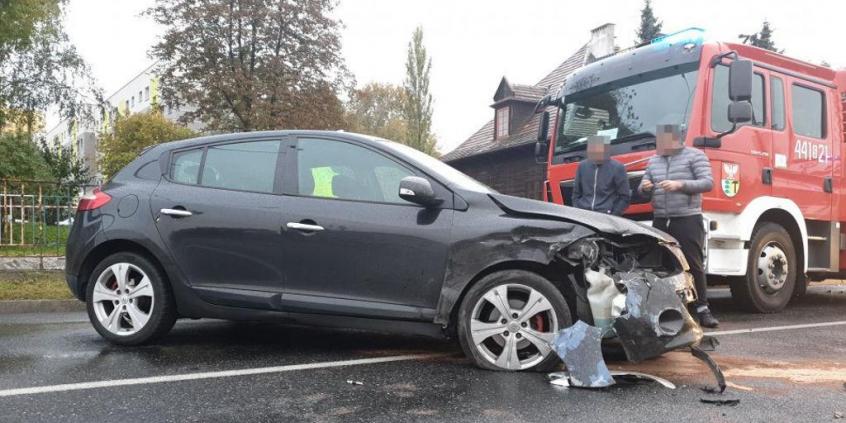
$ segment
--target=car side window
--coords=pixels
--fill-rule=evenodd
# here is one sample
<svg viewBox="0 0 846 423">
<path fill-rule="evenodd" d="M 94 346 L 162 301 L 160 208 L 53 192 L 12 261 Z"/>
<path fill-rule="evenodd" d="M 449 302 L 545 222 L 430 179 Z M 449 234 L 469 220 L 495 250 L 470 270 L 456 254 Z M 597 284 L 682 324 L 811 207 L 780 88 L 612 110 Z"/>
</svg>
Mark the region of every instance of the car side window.
<svg viewBox="0 0 846 423">
<path fill-rule="evenodd" d="M 825 98 L 822 92 L 802 86 L 794 84 L 791 88 L 792 118 L 793 130 L 797 134 L 821 139 L 826 137 L 824 105 Z"/>
<path fill-rule="evenodd" d="M 176 182 L 186 184 L 197 184 L 199 177 L 199 171 L 203 156 L 203 148 L 195 149 L 177 152 L 172 155 L 170 173 L 170 179 Z"/>
<path fill-rule="evenodd" d="M 274 192 L 274 184 L 281 141 L 275 140 L 271 141 L 258 141 L 208 146 L 200 181 L 200 185 L 209 187 L 268 193 Z"/>
<path fill-rule="evenodd" d="M 339 141 L 309 138 L 300 138 L 297 145 L 298 187 L 297 195 L 364 201 L 405 204 L 410 204 L 398 196 L 400 180 L 405 177 L 415 175 L 412 171 L 399 163 L 379 153 L 357 145 Z"/>
<path fill-rule="evenodd" d="M 724 65 L 719 65 L 714 68 L 713 79 L 711 113 L 711 128 L 716 132 L 726 132 L 732 128 L 732 123 L 728 121 L 727 110 L 730 102 L 728 86 L 729 82 L 729 67 Z M 763 126 L 766 120 L 765 101 L 764 88 L 765 84 L 763 75 L 754 72 L 753 77 L 751 105 L 753 106 L 753 121 L 751 124 L 755 126 Z"/>
</svg>

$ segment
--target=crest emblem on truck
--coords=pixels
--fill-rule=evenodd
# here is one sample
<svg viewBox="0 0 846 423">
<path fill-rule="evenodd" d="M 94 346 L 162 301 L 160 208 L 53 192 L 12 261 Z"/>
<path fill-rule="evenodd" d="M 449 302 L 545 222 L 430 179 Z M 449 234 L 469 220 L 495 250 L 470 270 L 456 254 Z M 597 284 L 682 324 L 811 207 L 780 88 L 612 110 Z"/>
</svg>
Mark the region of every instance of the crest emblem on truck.
<svg viewBox="0 0 846 423">
<path fill-rule="evenodd" d="M 721 184 L 723 192 L 727 197 L 732 197 L 736 196 L 740 189 L 739 170 L 739 164 L 733 163 L 723 163 Z"/>
</svg>

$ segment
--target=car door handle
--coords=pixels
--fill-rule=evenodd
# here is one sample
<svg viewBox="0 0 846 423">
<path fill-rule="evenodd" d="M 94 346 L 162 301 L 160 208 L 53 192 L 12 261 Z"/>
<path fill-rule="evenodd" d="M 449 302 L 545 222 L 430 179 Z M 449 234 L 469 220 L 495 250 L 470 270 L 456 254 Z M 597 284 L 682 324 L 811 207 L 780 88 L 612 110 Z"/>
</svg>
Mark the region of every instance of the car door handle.
<svg viewBox="0 0 846 423">
<path fill-rule="evenodd" d="M 162 214 L 174 217 L 187 217 L 192 216 L 192 212 L 184 209 L 161 208 L 160 213 Z"/>
<path fill-rule="evenodd" d="M 314 224 L 308 224 L 296 222 L 288 222 L 286 225 L 287 228 L 303 231 L 323 231 L 324 227 Z"/>
</svg>

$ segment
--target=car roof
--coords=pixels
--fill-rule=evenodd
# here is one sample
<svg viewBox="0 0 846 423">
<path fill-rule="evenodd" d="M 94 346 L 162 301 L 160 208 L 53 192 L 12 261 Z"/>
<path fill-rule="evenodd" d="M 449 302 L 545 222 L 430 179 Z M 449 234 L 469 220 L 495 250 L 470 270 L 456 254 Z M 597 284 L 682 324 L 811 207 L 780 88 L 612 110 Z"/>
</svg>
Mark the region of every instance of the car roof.
<svg viewBox="0 0 846 423">
<path fill-rule="evenodd" d="M 320 136 L 351 139 L 377 146 L 386 141 L 366 135 L 341 131 L 319 130 L 271 130 L 267 131 L 260 131 L 229 133 L 204 136 L 181 140 L 167 142 L 156 145 L 148 151 L 155 151 L 159 154 L 165 150 L 169 150 L 185 148 L 219 142 L 226 142 L 264 138 L 291 136 Z"/>
</svg>

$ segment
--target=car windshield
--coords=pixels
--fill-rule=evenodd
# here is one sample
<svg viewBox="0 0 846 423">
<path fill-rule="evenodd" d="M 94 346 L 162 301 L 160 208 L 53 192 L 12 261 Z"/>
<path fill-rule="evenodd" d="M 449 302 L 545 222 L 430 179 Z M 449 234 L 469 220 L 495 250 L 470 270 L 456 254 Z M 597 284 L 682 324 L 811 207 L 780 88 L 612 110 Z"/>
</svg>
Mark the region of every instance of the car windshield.
<svg viewBox="0 0 846 423">
<path fill-rule="evenodd" d="M 562 117 L 554 153 L 555 156 L 574 151 L 585 150 L 588 136 L 595 135 L 608 136 L 613 144 L 643 138 L 654 138 L 655 127 L 660 124 L 671 124 L 686 125 L 697 78 L 697 63 L 692 63 L 678 68 L 660 70 L 642 75 L 638 75 L 567 95 L 560 111 Z"/>
<path fill-rule="evenodd" d="M 493 193 L 497 192 L 476 180 L 441 161 L 415 149 L 389 140 L 377 139 L 386 143 L 389 147 L 396 150 L 400 153 L 407 156 L 421 164 L 445 180 L 441 181 L 465 190 L 486 193 Z"/>
</svg>

